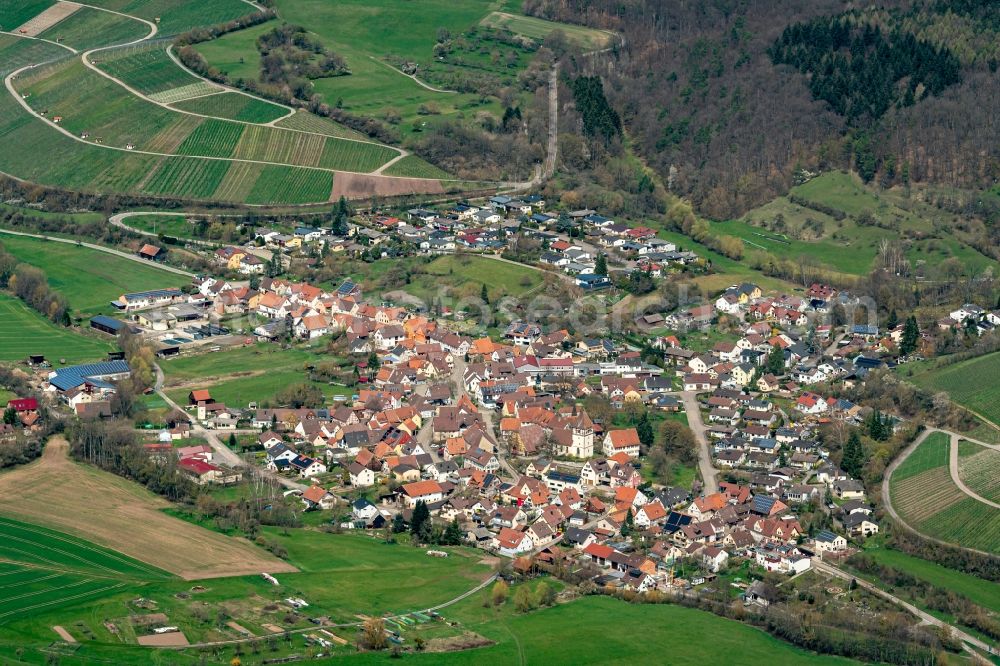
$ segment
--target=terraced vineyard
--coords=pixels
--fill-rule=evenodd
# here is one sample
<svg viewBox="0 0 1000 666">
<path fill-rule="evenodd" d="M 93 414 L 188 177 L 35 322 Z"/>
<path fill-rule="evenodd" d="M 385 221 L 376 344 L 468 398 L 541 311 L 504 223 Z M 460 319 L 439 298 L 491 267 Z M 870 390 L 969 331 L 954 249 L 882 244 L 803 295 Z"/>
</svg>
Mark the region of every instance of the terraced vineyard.
<svg viewBox="0 0 1000 666">
<path fill-rule="evenodd" d="M 230 167 L 231 163 L 224 160 L 206 160 L 191 158 L 171 158 L 165 160 L 151 176 L 143 190 L 152 194 L 170 195 L 188 198 L 201 199 L 210 199 L 222 181 Z"/>
<path fill-rule="evenodd" d="M 893 506 L 905 523 L 923 534 L 966 547 L 1000 554 L 1000 511 L 968 496 L 952 481 L 948 466 L 950 437 L 942 433 L 933 433 L 894 471 L 890 479 L 890 493 Z M 966 464 L 972 457 L 960 458 L 961 464 Z"/>
<path fill-rule="evenodd" d="M 246 126 L 222 120 L 208 119 L 201 123 L 184 141 L 178 148 L 176 152 L 183 155 L 195 155 L 221 157 L 231 157 L 240 139 Z"/>
<path fill-rule="evenodd" d="M 450 175 L 439 168 L 414 155 L 408 155 L 397 162 L 391 165 L 384 171 L 384 175 L 406 177 L 421 178 L 444 179 L 450 178 Z"/>
<path fill-rule="evenodd" d="M 335 171 L 369 174 L 400 155 L 399 150 L 374 142 L 333 122 L 301 111 L 286 119 L 287 108 L 235 92 L 219 92 L 221 88 L 192 76 L 168 57 L 163 41 L 132 44 L 93 53 L 89 61 L 108 76 L 92 69 L 66 49 L 42 42 L 0 36 L 0 67 L 19 68 L 26 64 L 47 63 L 12 78 L 13 95 L 8 91 L 0 102 L 0 140 L 11 149 L 0 154 L 0 170 L 42 184 L 94 192 L 133 192 L 174 198 L 207 199 L 266 204 L 295 204 L 328 202 Z M 81 48 L 144 37 L 148 26 L 138 20 L 88 7 L 63 12 L 40 3 L 32 8 L 32 29 L 46 32 L 61 29 L 58 37 Z M 222 0 L 208 8 L 189 0 L 101 0 L 97 6 L 157 21 L 163 35 L 186 22 L 210 23 L 243 15 L 250 5 Z M 427 190 L 415 179 L 407 186 L 415 191 L 439 191 L 437 179 L 446 175 L 414 157 L 396 165 L 398 173 L 421 174 L 432 183 Z M 398 191 L 394 181 L 390 177 L 373 180 L 377 190 Z M 38 154 L 59 154 L 60 160 L 40 161 Z M 0 16 L 21 17 L 2 5 Z M 274 128 L 263 123 L 282 122 Z"/>
<path fill-rule="evenodd" d="M 308 169 L 265 166 L 256 179 L 252 188 L 246 198 L 247 203 L 256 204 L 269 204 L 278 203 L 291 197 L 296 200 L 307 202 L 329 200 L 333 182 L 333 174 L 321 171 Z"/>
<path fill-rule="evenodd" d="M 31 40 L 20 38 L 10 35 L 0 34 L 0 75 L 4 76 L 25 66 L 65 57 L 71 55 L 68 51 L 57 46 L 36 40 Z"/>
<path fill-rule="evenodd" d="M 98 53 L 92 58 L 100 69 L 140 92 L 149 95 L 195 84 L 202 82 L 180 68 L 169 58 L 162 43 L 152 43 Z"/>
<path fill-rule="evenodd" d="M 159 36 L 172 36 L 196 27 L 225 22 L 251 13 L 255 10 L 250 5 L 239 0 L 213 0 L 209 2 L 194 0 L 90 0 L 88 4 L 124 13 L 157 23 L 159 30 Z"/>
<path fill-rule="evenodd" d="M 959 475 L 963 482 L 973 491 L 986 499 L 1000 503 L 1000 451 L 974 445 L 977 450 L 970 455 L 961 457 L 959 463 Z"/>
<path fill-rule="evenodd" d="M 339 124 L 329 119 L 302 111 L 298 111 L 293 115 L 278 122 L 275 126 L 321 134 L 332 137 L 347 138 L 353 138 L 367 140 L 366 136 L 345 126 Z"/>
<path fill-rule="evenodd" d="M 906 378 L 917 384 L 930 390 L 947 392 L 951 399 L 961 405 L 975 411 L 996 424 L 1000 424 L 1000 384 L 995 380 L 1000 372 L 1000 351 L 982 356 L 939 368 L 933 368 Z"/>
<path fill-rule="evenodd" d="M 39 37 L 60 42 L 81 51 L 110 44 L 125 43 L 141 39 L 150 33 L 151 29 L 148 25 L 127 17 L 88 7 L 83 7 L 50 28 L 40 33 Z"/>
<path fill-rule="evenodd" d="M 267 123 L 283 117 L 288 113 L 286 109 L 278 105 L 235 92 L 223 92 L 216 94 L 209 95 L 170 104 L 175 108 L 193 113 L 238 121 L 253 123 Z"/>
</svg>

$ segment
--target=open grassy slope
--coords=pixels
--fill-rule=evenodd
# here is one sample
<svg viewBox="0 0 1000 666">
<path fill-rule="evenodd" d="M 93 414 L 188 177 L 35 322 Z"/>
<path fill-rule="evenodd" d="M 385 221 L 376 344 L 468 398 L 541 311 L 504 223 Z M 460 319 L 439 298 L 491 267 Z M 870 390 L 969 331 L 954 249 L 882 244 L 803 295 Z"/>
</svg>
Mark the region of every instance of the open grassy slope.
<svg viewBox="0 0 1000 666">
<path fill-rule="evenodd" d="M 0 294 L 0 363 L 24 361 L 31 354 L 43 354 L 51 361 L 65 360 L 69 363 L 103 360 L 107 352 L 115 348 L 110 339 L 105 340 L 76 333 L 69 329 L 57 326 L 23 304 L 20 300 L 5 294 Z"/>
<path fill-rule="evenodd" d="M 76 315 L 86 315 L 110 310 L 108 303 L 125 293 L 160 288 L 180 286 L 189 282 L 184 276 L 164 271 L 154 266 L 135 262 L 87 248 L 63 243 L 48 242 L 38 239 L 0 234 L 0 241 L 8 251 L 21 261 L 41 268 L 45 271 L 51 286 L 67 297 Z"/>
<path fill-rule="evenodd" d="M 918 369 L 911 375 L 907 366 L 900 371 L 907 380 L 934 392 L 945 391 L 953 401 L 976 412 L 995 424 L 1000 425 L 1000 387 L 996 380 L 1000 371 L 1000 352 L 990 354 L 953 364 L 936 367 L 932 364 Z"/>
<path fill-rule="evenodd" d="M 974 271 L 1000 267 L 997 262 L 967 245 L 948 214 L 899 189 L 880 191 L 864 185 L 855 173 L 829 172 L 793 188 L 788 196 L 778 198 L 750 212 L 742 220 L 712 223 L 713 231 L 738 237 L 744 241 L 747 255 L 762 249 L 783 259 L 805 257 L 815 263 L 849 275 L 866 275 L 872 268 L 881 242 L 885 240 L 902 244 L 905 256 L 916 270 L 932 273 L 941 261 L 954 257 Z M 842 220 L 828 213 L 832 209 L 844 215 Z M 877 221 L 877 225 L 864 224 L 869 217 Z"/>
</svg>

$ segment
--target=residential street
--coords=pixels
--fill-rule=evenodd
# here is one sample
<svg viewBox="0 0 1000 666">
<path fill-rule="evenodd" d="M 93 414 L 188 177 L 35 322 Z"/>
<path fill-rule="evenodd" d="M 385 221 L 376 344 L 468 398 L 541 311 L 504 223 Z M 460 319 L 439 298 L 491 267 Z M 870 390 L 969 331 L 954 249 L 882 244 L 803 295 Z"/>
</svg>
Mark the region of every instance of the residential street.
<svg viewBox="0 0 1000 666">
<path fill-rule="evenodd" d="M 699 468 L 704 484 L 703 493 L 709 493 L 716 492 L 718 488 L 718 471 L 712 464 L 712 455 L 711 446 L 707 437 L 707 430 L 703 422 L 696 392 L 685 391 L 678 394 L 682 398 L 689 426 L 699 444 Z"/>
</svg>

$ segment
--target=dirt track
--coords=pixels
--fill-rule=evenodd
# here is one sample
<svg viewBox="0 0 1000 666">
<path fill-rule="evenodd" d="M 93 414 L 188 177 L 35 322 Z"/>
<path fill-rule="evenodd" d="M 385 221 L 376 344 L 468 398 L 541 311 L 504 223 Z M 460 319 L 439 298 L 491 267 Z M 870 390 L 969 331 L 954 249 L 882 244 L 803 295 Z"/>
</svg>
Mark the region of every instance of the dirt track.
<svg viewBox="0 0 1000 666">
<path fill-rule="evenodd" d="M 170 503 L 119 477 L 72 461 L 68 457 L 68 443 L 61 437 L 50 439 L 40 460 L 0 475 L 0 513 L 74 534 L 190 580 L 231 576 L 297 571 L 294 567 L 270 555 L 243 539 L 227 537 L 162 513 Z"/>
</svg>

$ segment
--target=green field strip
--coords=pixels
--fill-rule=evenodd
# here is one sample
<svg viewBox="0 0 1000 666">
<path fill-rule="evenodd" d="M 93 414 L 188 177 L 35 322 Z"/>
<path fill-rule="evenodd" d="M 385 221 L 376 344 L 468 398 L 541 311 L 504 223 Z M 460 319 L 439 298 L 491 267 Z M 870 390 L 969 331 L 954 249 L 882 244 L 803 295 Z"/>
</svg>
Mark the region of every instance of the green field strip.
<svg viewBox="0 0 1000 666">
<path fill-rule="evenodd" d="M 388 161 L 398 156 L 399 152 L 393 149 L 378 144 L 328 138 L 324 146 L 320 165 L 327 168 L 339 170 L 363 173 L 368 173 L 377 169 Z"/>
<path fill-rule="evenodd" d="M 0 28 L 9 31 L 14 31 L 20 26 L 55 4 L 55 0 L 0 0 Z"/>
<path fill-rule="evenodd" d="M 977 446 L 979 451 L 959 461 L 959 475 L 962 480 L 971 490 L 987 500 L 1000 503 L 1000 451 Z"/>
<path fill-rule="evenodd" d="M 102 571 L 107 571 L 117 575 L 126 575 L 135 574 L 156 579 L 171 579 L 172 575 L 157 568 L 113 550 L 98 545 L 81 538 L 33 524 L 29 524 L 0 516 L 0 548 L 4 547 L 2 540 L 7 539 L 34 544 L 40 549 L 62 555 L 74 561 L 83 561 Z M 69 548 L 76 549 L 79 553 L 70 552 Z"/>
<path fill-rule="evenodd" d="M 65 358 L 68 362 L 96 361 L 101 359 L 114 348 L 110 340 L 106 342 L 81 335 L 69 329 L 55 325 L 17 299 L 0 293 L 0 362 L 24 361 L 30 354 L 42 354 L 51 359 Z M 0 245 L 8 238 L 0 235 Z"/>
<path fill-rule="evenodd" d="M 233 162 L 213 196 L 215 198 L 230 201 L 244 201 L 248 198 L 266 165 L 247 162 Z"/>
<path fill-rule="evenodd" d="M 285 131 L 259 125 L 247 127 L 233 154 L 235 158 L 304 166 L 318 166 L 324 150 L 325 137 L 316 135 Z"/>
<path fill-rule="evenodd" d="M 414 155 L 408 155 L 390 166 L 381 173 L 388 176 L 407 177 L 437 179 L 446 179 L 451 178 L 450 174 L 439 168 Z"/>
<path fill-rule="evenodd" d="M 180 146 L 196 128 L 200 126 L 205 120 L 197 117 L 183 114 L 175 114 L 175 119 L 147 142 L 144 148 L 150 151 L 171 154 L 176 152 Z"/>
<path fill-rule="evenodd" d="M 326 118 L 318 116 L 299 110 L 295 114 L 276 123 L 276 127 L 295 129 L 340 138 L 350 138 L 368 140 L 368 136 Z"/>
<path fill-rule="evenodd" d="M 39 34 L 39 37 L 62 43 L 81 51 L 97 47 L 129 42 L 143 38 L 150 32 L 149 27 L 143 23 L 127 17 L 87 7 L 82 7 L 71 15 Z"/>
<path fill-rule="evenodd" d="M 946 433 L 936 432 L 930 434 L 899 466 L 892 474 L 892 481 L 900 481 L 932 469 L 942 467 L 947 467 L 949 463 L 950 437 Z"/>
<path fill-rule="evenodd" d="M 106 51 L 93 56 L 99 68 L 129 86 L 144 94 L 151 95 L 193 84 L 204 83 L 183 69 L 170 59 L 163 44 L 129 47 L 116 51 Z"/>
<path fill-rule="evenodd" d="M 193 28 L 226 22 L 256 12 L 253 7 L 238 0 L 212 0 L 208 2 L 201 0 L 94 0 L 87 3 L 99 7 L 124 13 L 157 23 L 159 29 L 158 38 L 179 34 Z"/>
<path fill-rule="evenodd" d="M 287 110 L 283 107 L 236 92 L 221 92 L 221 93 L 178 102 L 171 104 L 174 108 L 188 112 L 220 118 L 253 123 L 267 123 L 287 115 Z"/>
<path fill-rule="evenodd" d="M 142 191 L 152 194 L 200 199 L 209 199 L 218 187 L 230 166 L 230 162 L 225 160 L 207 160 L 195 158 L 174 157 L 165 160 L 146 184 Z"/>
<path fill-rule="evenodd" d="M 0 75 L 5 76 L 9 73 L 28 65 L 65 57 L 73 57 L 70 52 L 57 46 L 46 42 L 0 34 Z M 2 94 L 7 95 L 5 89 Z"/>
<path fill-rule="evenodd" d="M 178 154 L 195 156 L 232 157 L 246 126 L 231 122 L 213 119 L 207 119 L 194 130 L 177 149 Z"/>
<path fill-rule="evenodd" d="M 34 600 L 35 602 L 27 605 L 21 604 L 11 604 L 6 600 L 0 600 L 0 621 L 6 620 L 13 615 L 18 615 L 17 619 L 33 611 L 71 605 L 84 599 L 104 596 L 113 591 L 127 586 L 125 582 L 108 585 L 105 581 L 97 581 L 85 580 L 53 590 L 45 590 L 46 594 L 54 597 L 50 599 Z M 72 594 L 67 595 L 66 591 L 72 589 Z M 80 586 L 87 586 L 84 590 L 80 591 Z"/>
<path fill-rule="evenodd" d="M 217 86 L 205 81 L 196 81 L 196 82 L 170 89 L 150 95 L 148 96 L 154 101 L 166 104 L 170 104 L 208 95 L 220 94 L 221 89 Z"/>
<path fill-rule="evenodd" d="M 333 184 L 333 174 L 317 170 L 267 166 L 263 170 L 246 198 L 246 203 L 257 204 L 266 204 L 287 201 L 297 203 L 315 203 L 329 201 Z"/>
</svg>

